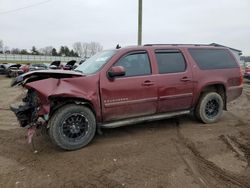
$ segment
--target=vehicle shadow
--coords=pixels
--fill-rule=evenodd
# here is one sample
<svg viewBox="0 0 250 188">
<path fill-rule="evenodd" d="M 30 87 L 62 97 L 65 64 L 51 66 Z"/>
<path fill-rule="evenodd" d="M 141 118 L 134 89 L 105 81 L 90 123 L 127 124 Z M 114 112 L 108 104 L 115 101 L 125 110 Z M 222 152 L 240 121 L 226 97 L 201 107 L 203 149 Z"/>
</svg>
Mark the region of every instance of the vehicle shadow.
<svg viewBox="0 0 250 188">
<path fill-rule="evenodd" d="M 121 142 L 126 141 L 130 139 L 136 140 L 140 140 L 141 138 L 146 137 L 150 135 L 150 138 L 154 139 L 154 137 L 158 137 L 161 134 L 168 134 L 170 135 L 176 132 L 176 129 L 179 128 L 179 122 L 188 122 L 192 124 L 197 124 L 197 126 L 204 124 L 198 122 L 193 116 L 189 115 L 182 116 L 169 119 L 155 121 L 137 124 L 124 126 L 110 129 L 106 128 L 101 129 L 101 134 L 98 134 L 98 130 L 95 136 L 91 143 L 90 143 L 84 148 L 99 147 L 106 147 L 114 142 L 118 143 Z M 41 135 L 37 134 L 39 135 L 34 137 L 35 148 L 39 151 L 46 152 L 50 152 L 51 150 L 55 150 L 59 152 L 63 152 L 65 151 L 55 146 L 50 140 L 49 135 Z M 185 127 L 185 123 L 181 123 L 180 126 Z M 31 147 L 32 149 L 32 144 Z"/>
</svg>

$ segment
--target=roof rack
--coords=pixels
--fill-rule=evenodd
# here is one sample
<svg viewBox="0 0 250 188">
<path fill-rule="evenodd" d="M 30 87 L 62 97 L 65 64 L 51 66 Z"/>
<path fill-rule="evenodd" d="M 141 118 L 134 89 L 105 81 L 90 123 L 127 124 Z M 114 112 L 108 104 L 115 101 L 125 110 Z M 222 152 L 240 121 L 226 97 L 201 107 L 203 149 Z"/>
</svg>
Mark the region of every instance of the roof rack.
<svg viewBox="0 0 250 188">
<path fill-rule="evenodd" d="M 242 55 L 242 51 L 234 48 L 229 47 L 215 43 L 210 43 L 212 44 L 146 44 L 143 46 L 155 46 L 159 45 L 157 46 L 161 45 L 174 46 L 209 46 L 218 47 L 222 47 L 227 48 L 238 53 L 240 54 L 238 55 Z"/>
<path fill-rule="evenodd" d="M 150 46 L 163 45 L 178 46 L 190 45 L 193 46 L 216 46 L 213 44 L 146 44 L 143 46 Z"/>
<path fill-rule="evenodd" d="M 209 44 L 212 45 L 216 47 L 222 47 L 229 48 L 229 49 L 237 52 L 240 53 L 241 56 L 242 54 L 241 55 L 242 51 L 234 48 L 228 47 L 220 44 L 214 43 Z"/>
</svg>

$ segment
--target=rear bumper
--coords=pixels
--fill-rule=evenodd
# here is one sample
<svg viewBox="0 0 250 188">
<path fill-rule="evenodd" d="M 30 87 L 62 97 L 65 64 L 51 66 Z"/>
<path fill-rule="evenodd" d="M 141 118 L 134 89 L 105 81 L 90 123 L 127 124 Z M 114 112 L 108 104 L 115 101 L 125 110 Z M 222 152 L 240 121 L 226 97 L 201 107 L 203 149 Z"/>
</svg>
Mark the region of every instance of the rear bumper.
<svg viewBox="0 0 250 188">
<path fill-rule="evenodd" d="M 228 88 L 227 93 L 227 102 L 229 102 L 236 99 L 237 98 L 242 94 L 243 89 L 243 85 L 239 85 L 241 86 L 232 86 Z"/>
</svg>

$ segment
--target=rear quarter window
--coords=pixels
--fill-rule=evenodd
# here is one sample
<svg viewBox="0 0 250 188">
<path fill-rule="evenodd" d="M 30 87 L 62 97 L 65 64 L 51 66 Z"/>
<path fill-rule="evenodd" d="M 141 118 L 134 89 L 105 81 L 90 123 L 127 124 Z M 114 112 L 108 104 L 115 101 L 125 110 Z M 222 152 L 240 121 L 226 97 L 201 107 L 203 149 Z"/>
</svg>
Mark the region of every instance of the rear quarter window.
<svg viewBox="0 0 250 188">
<path fill-rule="evenodd" d="M 237 62 L 235 60 L 228 50 L 224 49 L 188 49 L 192 57 L 195 61 L 199 67 L 199 68 L 204 70 L 211 69 L 216 69 L 233 68 L 237 68 L 238 66 Z"/>
</svg>

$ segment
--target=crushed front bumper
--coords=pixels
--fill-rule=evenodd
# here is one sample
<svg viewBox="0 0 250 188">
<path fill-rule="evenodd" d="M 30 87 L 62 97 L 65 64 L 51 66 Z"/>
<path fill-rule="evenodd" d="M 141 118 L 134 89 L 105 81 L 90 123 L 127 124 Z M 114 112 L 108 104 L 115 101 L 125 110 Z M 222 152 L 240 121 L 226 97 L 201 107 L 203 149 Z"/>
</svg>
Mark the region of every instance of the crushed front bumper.
<svg viewBox="0 0 250 188">
<path fill-rule="evenodd" d="M 38 117 L 37 113 L 39 108 L 38 105 L 38 101 L 37 96 L 35 92 L 31 90 L 28 90 L 27 95 L 23 100 L 23 103 L 20 105 L 11 105 L 10 108 L 15 114 L 19 122 L 21 127 L 32 126 L 35 124 L 36 124 Z"/>
</svg>

